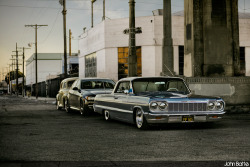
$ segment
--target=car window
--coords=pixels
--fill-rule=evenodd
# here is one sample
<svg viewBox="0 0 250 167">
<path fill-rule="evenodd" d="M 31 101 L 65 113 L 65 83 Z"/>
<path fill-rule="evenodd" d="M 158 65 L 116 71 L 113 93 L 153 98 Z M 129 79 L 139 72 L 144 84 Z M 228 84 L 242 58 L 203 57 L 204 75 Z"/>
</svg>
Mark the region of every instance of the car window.
<svg viewBox="0 0 250 167">
<path fill-rule="evenodd" d="M 88 81 L 82 80 L 81 83 L 81 89 L 112 89 L 114 88 L 114 84 L 116 84 L 111 80 L 86 80 Z"/>
<path fill-rule="evenodd" d="M 130 82 L 128 81 L 124 82 L 120 82 L 117 87 L 115 93 L 124 93 L 124 90 L 129 90 L 130 88 Z"/>
<path fill-rule="evenodd" d="M 77 85 L 78 80 L 74 81 L 74 82 L 71 87 L 72 90 L 73 88 L 78 86 Z"/>
<path fill-rule="evenodd" d="M 74 80 L 72 81 L 68 81 L 67 86 L 69 89 L 71 87 L 74 82 Z"/>
<path fill-rule="evenodd" d="M 181 81 L 169 81 L 167 85 L 167 91 L 177 91 L 186 92 L 187 90 L 185 84 Z"/>
<path fill-rule="evenodd" d="M 61 90 L 63 87 L 63 83 L 65 82 L 61 82 L 60 87 Z"/>
<path fill-rule="evenodd" d="M 66 86 L 66 82 L 64 82 L 62 86 L 63 89 L 68 88 Z"/>
<path fill-rule="evenodd" d="M 182 80 L 178 79 L 174 79 L 156 78 L 150 78 L 148 79 L 143 79 L 139 80 L 139 79 L 134 81 L 133 84 L 134 93 L 151 92 L 165 91 L 170 92 L 174 92 L 183 93 L 185 94 L 190 92 Z"/>
</svg>

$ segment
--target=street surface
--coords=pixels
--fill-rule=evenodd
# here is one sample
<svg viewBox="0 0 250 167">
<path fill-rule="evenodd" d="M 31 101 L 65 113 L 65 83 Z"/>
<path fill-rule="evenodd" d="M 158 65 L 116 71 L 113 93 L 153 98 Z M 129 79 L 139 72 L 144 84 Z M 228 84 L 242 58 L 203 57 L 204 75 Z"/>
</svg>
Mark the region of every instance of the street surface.
<svg viewBox="0 0 250 167">
<path fill-rule="evenodd" d="M 148 130 L 138 130 L 135 125 L 114 121 L 107 122 L 101 115 L 96 114 L 92 114 L 86 117 L 81 116 L 78 112 L 66 113 L 64 110 L 58 111 L 52 101 L 47 102 L 28 99 L 12 96 L 0 96 L 0 161 L 245 161 L 250 162 L 250 114 L 234 114 L 226 115 L 222 121 L 212 124 L 183 124 L 159 126 L 152 127 Z"/>
</svg>

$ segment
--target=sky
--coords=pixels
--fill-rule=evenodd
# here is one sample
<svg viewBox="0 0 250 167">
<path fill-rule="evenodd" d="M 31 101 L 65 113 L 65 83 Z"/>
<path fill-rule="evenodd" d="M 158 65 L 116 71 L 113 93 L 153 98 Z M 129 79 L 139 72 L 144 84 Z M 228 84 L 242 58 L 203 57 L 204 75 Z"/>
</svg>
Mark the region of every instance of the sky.
<svg viewBox="0 0 250 167">
<path fill-rule="evenodd" d="M 60 5 L 59 0 L 0 0 L 0 79 L 3 79 L 3 74 L 7 72 L 8 64 L 11 64 L 11 55 L 15 55 L 16 46 L 16 42 L 18 47 L 29 47 L 28 44 L 31 43 L 32 45 L 30 49 L 25 50 L 25 59 L 27 60 L 35 51 L 35 29 L 31 27 L 25 27 L 25 25 L 32 25 L 36 24 L 41 25 L 49 25 L 38 28 L 38 53 L 64 53 L 63 42 L 63 20 L 62 11 L 63 7 Z M 79 48 L 78 43 L 78 36 L 82 34 L 84 26 L 87 30 L 91 28 L 91 0 L 66 0 L 66 5 L 67 13 L 66 17 L 67 37 L 67 45 L 68 41 L 69 28 L 71 30 L 73 38 L 72 41 L 72 53 L 77 53 Z M 106 11 L 105 11 L 106 19 L 110 19 L 125 18 L 129 16 L 129 0 L 105 0 Z M 163 9 L 163 0 L 135 0 L 135 17 L 144 16 L 151 16 L 153 10 L 159 9 Z M 103 4 L 103 0 L 97 0 L 94 4 L 94 26 L 102 22 Z M 184 0 L 172 0 L 172 13 L 184 10 Z M 250 0 L 239 0 L 239 12 L 250 12 Z M 68 52 L 68 45 L 67 50 Z"/>
</svg>

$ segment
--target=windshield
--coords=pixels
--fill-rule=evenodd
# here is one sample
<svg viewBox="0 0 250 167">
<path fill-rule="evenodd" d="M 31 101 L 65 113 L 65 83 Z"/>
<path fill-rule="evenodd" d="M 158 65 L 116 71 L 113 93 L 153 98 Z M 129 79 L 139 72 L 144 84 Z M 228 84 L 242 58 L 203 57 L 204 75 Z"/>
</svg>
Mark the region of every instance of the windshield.
<svg viewBox="0 0 250 167">
<path fill-rule="evenodd" d="M 141 78 L 143 79 L 138 79 L 134 81 L 133 80 L 133 85 L 134 93 L 137 94 L 142 93 L 146 93 L 151 92 L 149 93 L 158 92 L 172 92 L 184 94 L 188 94 L 190 93 L 189 90 L 185 84 L 182 79 L 174 78 Z"/>
<path fill-rule="evenodd" d="M 88 81 L 82 80 L 81 83 L 81 89 L 113 89 L 114 87 L 114 82 L 111 80 L 86 80 Z"/>
</svg>

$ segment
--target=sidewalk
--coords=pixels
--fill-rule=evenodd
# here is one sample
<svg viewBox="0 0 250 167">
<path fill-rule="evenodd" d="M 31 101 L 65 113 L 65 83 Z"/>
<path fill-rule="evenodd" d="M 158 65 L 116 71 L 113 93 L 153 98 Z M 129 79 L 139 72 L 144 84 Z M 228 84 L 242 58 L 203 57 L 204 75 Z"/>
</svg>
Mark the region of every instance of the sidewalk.
<svg viewBox="0 0 250 167">
<path fill-rule="evenodd" d="M 19 96 L 26 99 L 28 99 L 38 101 L 43 101 L 47 103 L 54 104 L 56 104 L 56 98 L 44 97 L 38 97 L 37 100 L 35 96 L 29 96 L 31 97 L 26 96 L 22 97 L 24 96 Z"/>
</svg>

